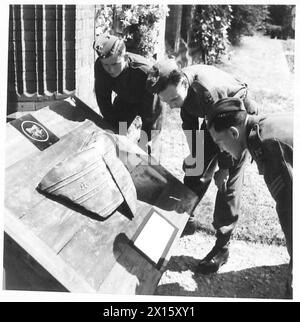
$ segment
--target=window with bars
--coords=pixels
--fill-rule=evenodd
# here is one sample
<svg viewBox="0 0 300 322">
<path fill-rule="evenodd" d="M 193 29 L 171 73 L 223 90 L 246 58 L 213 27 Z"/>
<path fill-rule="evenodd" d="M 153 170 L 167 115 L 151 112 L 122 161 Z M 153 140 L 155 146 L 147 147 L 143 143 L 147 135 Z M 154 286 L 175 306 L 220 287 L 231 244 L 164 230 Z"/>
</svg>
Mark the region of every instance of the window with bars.
<svg viewBox="0 0 300 322">
<path fill-rule="evenodd" d="M 10 5 L 9 27 L 8 68 L 8 108 L 7 113 L 10 114 L 18 110 L 34 110 L 47 104 L 51 100 L 61 99 L 71 94 L 75 91 L 75 59 L 76 49 L 75 44 L 76 20 L 76 9 L 75 5 Z"/>
</svg>

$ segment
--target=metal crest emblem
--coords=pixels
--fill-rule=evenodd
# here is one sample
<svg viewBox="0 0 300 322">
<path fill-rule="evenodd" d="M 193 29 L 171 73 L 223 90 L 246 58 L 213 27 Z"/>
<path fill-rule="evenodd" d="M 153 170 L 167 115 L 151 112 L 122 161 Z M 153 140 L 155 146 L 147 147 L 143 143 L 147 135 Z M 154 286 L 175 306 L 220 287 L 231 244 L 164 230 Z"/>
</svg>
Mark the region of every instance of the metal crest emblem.
<svg viewBox="0 0 300 322">
<path fill-rule="evenodd" d="M 37 123 L 33 121 L 23 121 L 21 124 L 22 131 L 23 131 L 25 135 L 29 137 L 33 140 L 41 142 L 45 142 L 49 139 L 49 135 L 47 131 L 42 125 Z"/>
</svg>

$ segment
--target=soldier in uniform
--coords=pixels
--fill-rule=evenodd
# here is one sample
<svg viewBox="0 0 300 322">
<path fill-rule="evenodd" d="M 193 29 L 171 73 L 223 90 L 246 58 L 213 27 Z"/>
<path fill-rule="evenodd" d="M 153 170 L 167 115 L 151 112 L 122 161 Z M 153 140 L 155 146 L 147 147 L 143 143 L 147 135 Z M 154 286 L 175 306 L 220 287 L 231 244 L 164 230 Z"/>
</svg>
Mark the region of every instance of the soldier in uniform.
<svg viewBox="0 0 300 322">
<path fill-rule="evenodd" d="M 119 122 L 127 122 L 127 128 L 132 123 L 136 116 L 140 115 L 142 122 L 142 130 L 146 133 L 149 141 L 151 140 L 151 130 L 156 130 L 156 133 L 160 132 L 162 120 L 162 105 L 157 95 L 153 95 L 146 90 L 145 86 L 149 69 L 154 64 L 142 56 L 127 52 L 124 41 L 113 35 L 106 33 L 95 36 L 94 48 L 98 55 L 94 66 L 95 86 L 95 94 L 100 111 L 103 117 L 113 128 L 116 133 L 119 129 Z M 140 146 L 145 149 L 148 142 Z M 116 95 L 113 101 L 113 91 Z"/>
<path fill-rule="evenodd" d="M 225 151 L 231 154 L 234 159 L 240 159 L 247 149 L 250 153 L 253 160 L 257 163 L 259 174 L 263 175 L 266 184 L 270 192 L 276 203 L 276 208 L 281 226 L 285 236 L 287 249 L 291 259 L 289 267 L 290 271 L 288 291 L 291 292 L 292 250 L 292 194 L 293 172 L 293 118 L 292 113 L 283 113 L 261 116 L 253 116 L 246 113 L 243 102 L 237 98 L 226 98 L 217 102 L 209 115 L 207 119 L 207 125 L 213 139 L 219 147 L 221 151 Z"/>
<path fill-rule="evenodd" d="M 230 238 L 238 219 L 240 208 L 240 197 L 242 189 L 245 155 L 235 161 L 226 153 L 221 153 L 218 147 L 213 141 L 206 127 L 205 118 L 209 110 L 213 109 L 213 104 L 221 98 L 234 96 L 239 97 L 243 100 L 248 113 L 257 114 L 257 106 L 249 97 L 246 84 L 213 66 L 201 65 L 193 65 L 180 69 L 172 58 L 156 63 L 149 74 L 147 88 L 153 93 L 158 93 L 160 98 L 172 108 L 181 108 L 182 127 L 186 134 L 191 154 L 184 160 L 183 167 L 185 171 L 184 183 L 202 198 L 214 176 L 218 189 L 215 205 L 213 225 L 216 230 L 216 242 L 214 247 L 200 263 L 198 267 L 199 272 L 205 274 L 216 272 L 220 266 L 227 262 L 229 255 L 228 249 Z M 199 118 L 203 119 L 201 129 L 204 133 L 204 161 L 203 172 L 199 174 L 192 173 L 188 174 L 188 170 L 195 166 L 196 154 L 196 136 L 199 131 Z M 199 228 L 200 224 L 192 214 L 185 229 L 185 233 L 190 234 Z M 192 133 L 191 141 L 187 132 Z M 220 170 L 216 171 L 218 165 Z"/>
</svg>

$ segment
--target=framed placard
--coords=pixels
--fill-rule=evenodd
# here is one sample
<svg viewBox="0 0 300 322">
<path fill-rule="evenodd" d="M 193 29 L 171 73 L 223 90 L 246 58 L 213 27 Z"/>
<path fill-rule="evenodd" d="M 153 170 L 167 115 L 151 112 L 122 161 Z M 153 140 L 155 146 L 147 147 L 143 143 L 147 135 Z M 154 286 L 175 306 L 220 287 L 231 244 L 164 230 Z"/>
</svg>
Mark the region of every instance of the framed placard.
<svg viewBox="0 0 300 322">
<path fill-rule="evenodd" d="M 134 248 L 152 264 L 159 270 L 160 269 L 169 250 L 175 238 L 179 229 L 166 218 L 156 210 L 152 208 L 148 215 L 146 217 L 136 233 L 133 238 L 132 241 Z"/>
<path fill-rule="evenodd" d="M 39 121 L 30 114 L 27 114 L 9 123 L 16 128 L 20 132 L 40 150 L 42 151 L 57 142 L 60 139 L 48 129 Z"/>
</svg>

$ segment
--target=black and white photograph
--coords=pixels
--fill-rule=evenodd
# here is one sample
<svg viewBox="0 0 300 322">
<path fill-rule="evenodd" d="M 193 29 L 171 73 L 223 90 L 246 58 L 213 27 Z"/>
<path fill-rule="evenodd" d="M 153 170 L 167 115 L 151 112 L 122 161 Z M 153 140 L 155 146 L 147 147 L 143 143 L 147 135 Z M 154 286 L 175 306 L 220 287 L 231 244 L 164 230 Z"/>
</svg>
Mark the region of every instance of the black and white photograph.
<svg viewBox="0 0 300 322">
<path fill-rule="evenodd" d="M 72 293 L 102 298 L 123 296 L 138 300 L 148 295 L 153 301 L 182 299 L 200 302 L 204 300 L 293 301 L 297 299 L 295 281 L 297 274 L 293 265 L 295 222 L 293 218 L 293 153 L 294 130 L 297 126 L 294 110 L 297 94 L 295 61 L 296 35 L 296 3 L 290 2 L 248 4 L 195 2 L 191 4 L 145 3 L 112 4 L 100 3 L 8 3 L 4 5 L 8 16 L 1 23 L 3 63 L 5 67 L 1 79 L 2 114 L 1 125 L 3 167 L 2 194 L 2 293 L 10 298 L 14 294 L 51 294 L 50 300 L 55 301 L 56 295 Z M 118 316 L 112 309 L 102 315 Z M 193 316 L 194 310 L 184 312 Z"/>
</svg>

